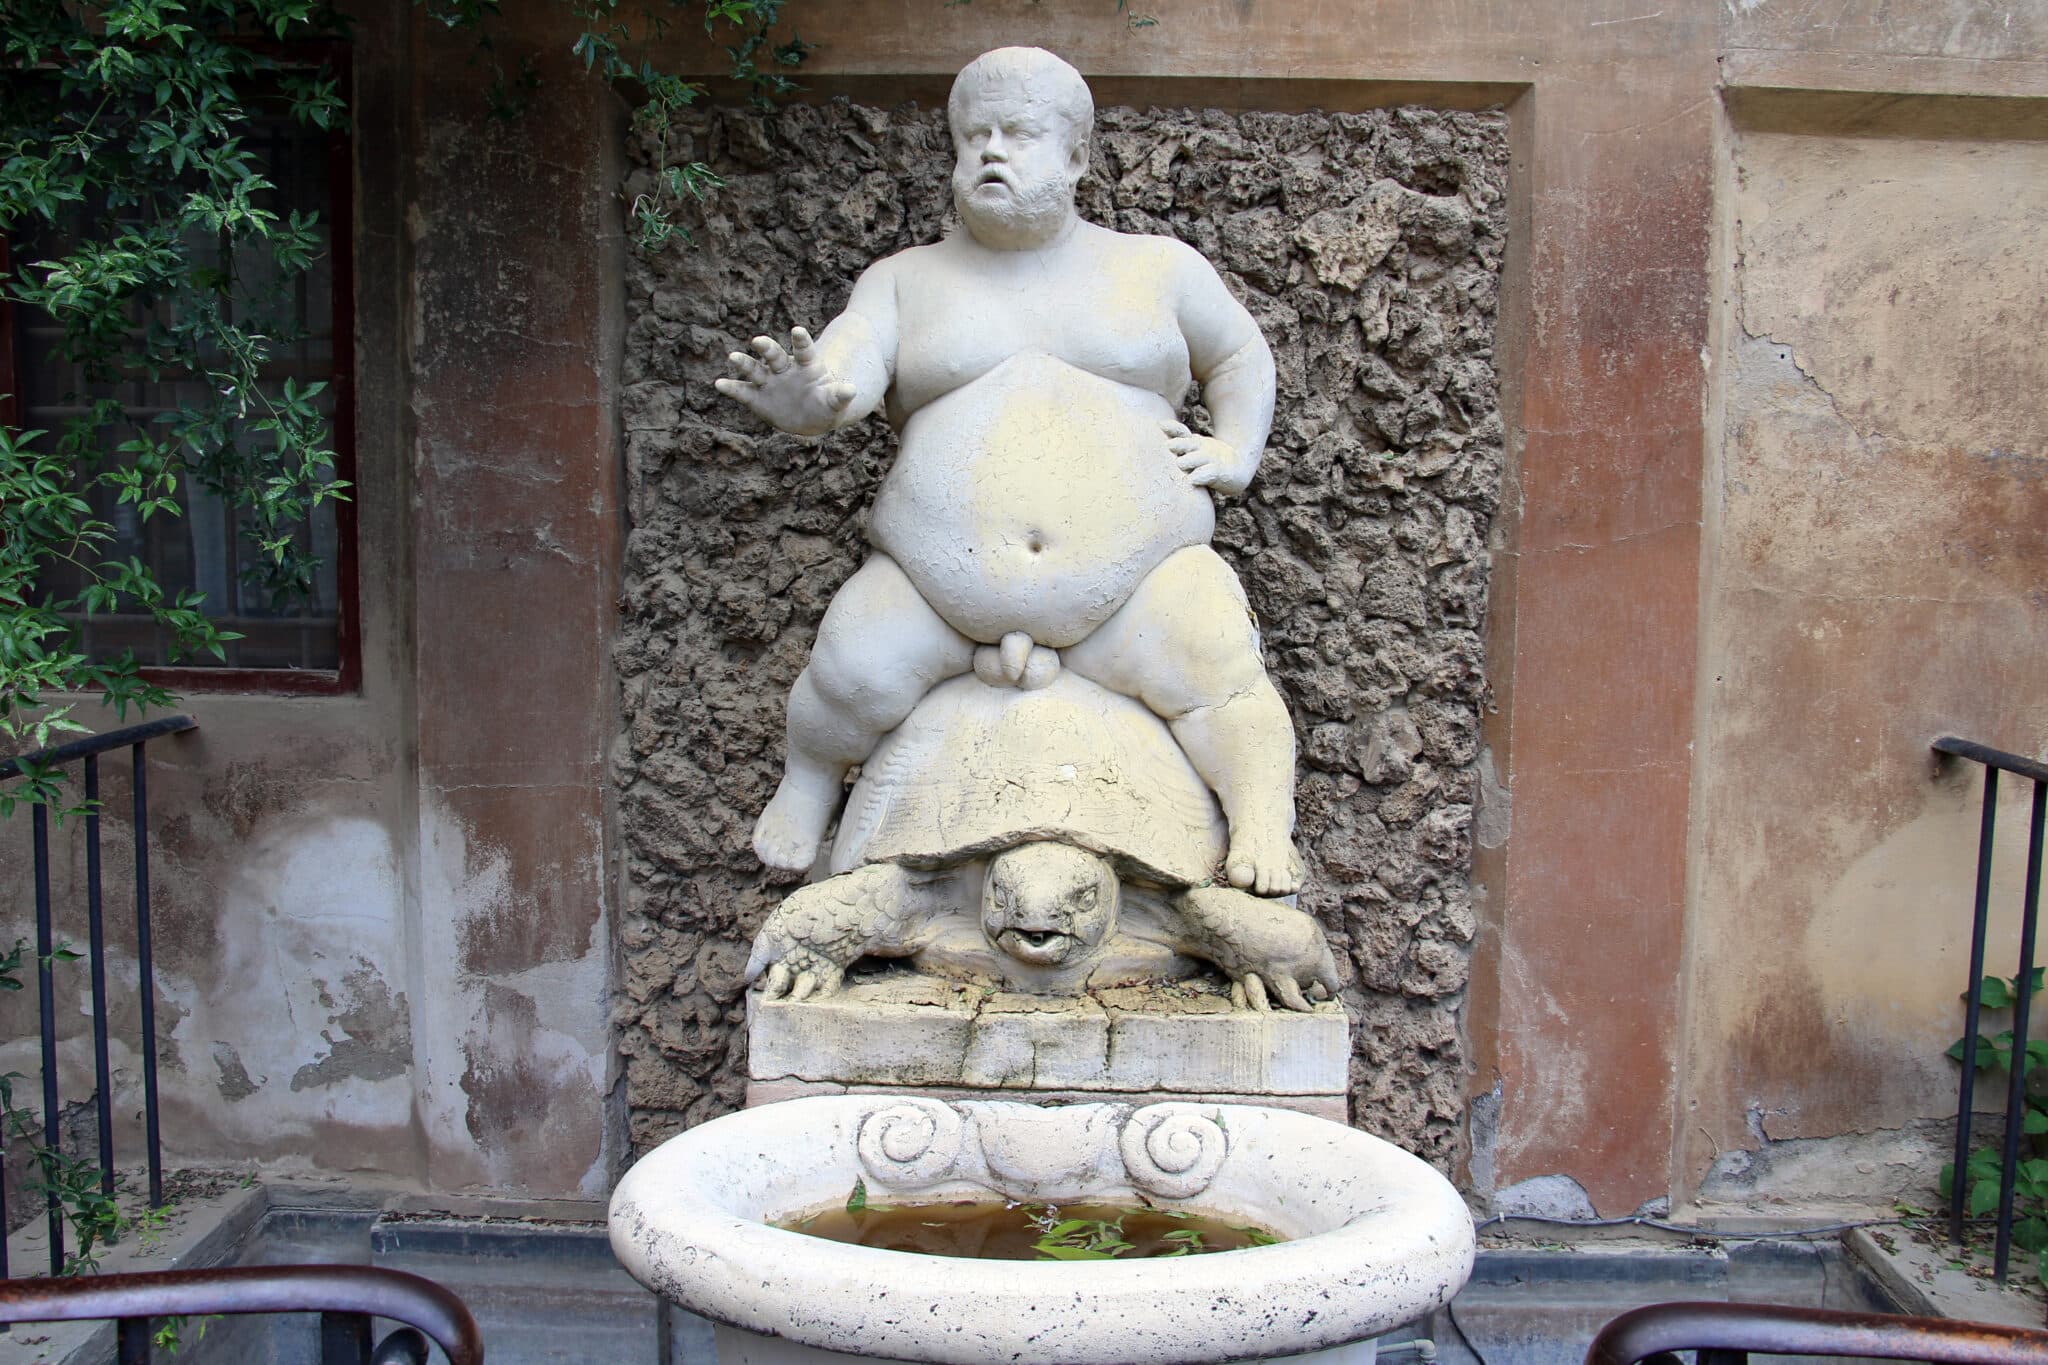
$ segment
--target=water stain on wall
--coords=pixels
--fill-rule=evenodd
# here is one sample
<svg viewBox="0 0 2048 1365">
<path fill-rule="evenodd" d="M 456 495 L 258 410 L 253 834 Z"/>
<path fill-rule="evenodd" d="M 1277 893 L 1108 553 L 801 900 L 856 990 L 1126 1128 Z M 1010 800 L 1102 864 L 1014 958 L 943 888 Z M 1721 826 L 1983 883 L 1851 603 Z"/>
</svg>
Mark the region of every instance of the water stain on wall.
<svg viewBox="0 0 2048 1365">
<path fill-rule="evenodd" d="M 1937 765 L 1928 743 L 1946 733 L 2035 754 L 2048 742 L 2048 709 L 2034 680 L 2048 644 L 2048 429 L 2039 400 L 2048 372 L 2038 338 L 2048 321 L 2048 142 L 1918 135 L 1895 119 L 1885 137 L 1743 131 L 1736 144 L 1735 275 L 1727 354 L 1725 439 L 1716 471 L 1697 831 L 1699 890 L 1692 920 L 1693 981 L 1681 1189 L 1711 1171 L 1725 1184 L 1730 1153 L 1762 1143 L 1746 1116 L 1768 1114 L 1771 1140 L 1834 1138 L 1953 1110 L 1955 1069 L 1941 1054 L 1961 1028 L 1975 848 L 1975 769 Z"/>
</svg>

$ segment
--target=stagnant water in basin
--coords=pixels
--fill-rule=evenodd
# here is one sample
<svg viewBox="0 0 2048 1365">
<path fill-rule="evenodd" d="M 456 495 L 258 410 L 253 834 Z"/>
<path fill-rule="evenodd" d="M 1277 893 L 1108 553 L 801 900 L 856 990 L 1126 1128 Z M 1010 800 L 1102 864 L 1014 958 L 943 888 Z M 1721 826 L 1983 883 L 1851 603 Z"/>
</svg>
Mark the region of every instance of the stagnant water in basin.
<svg viewBox="0 0 2048 1365">
<path fill-rule="evenodd" d="M 1282 1239 L 1264 1229 L 1208 1215 L 1130 1205 L 1083 1203 L 1059 1205 L 997 1201 L 968 1201 L 870 1206 L 853 1199 L 845 1206 L 778 1221 L 775 1226 L 839 1242 L 881 1249 L 970 1258 L 1018 1260 L 1123 1260 L 1211 1253 L 1272 1244 Z"/>
</svg>

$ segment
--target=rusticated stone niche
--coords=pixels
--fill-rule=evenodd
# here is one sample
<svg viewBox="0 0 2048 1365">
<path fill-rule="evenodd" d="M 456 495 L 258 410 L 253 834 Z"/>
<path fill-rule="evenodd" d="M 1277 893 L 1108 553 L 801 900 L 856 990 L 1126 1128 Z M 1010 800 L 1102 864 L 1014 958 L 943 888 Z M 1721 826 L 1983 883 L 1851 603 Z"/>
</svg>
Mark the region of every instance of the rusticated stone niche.
<svg viewBox="0 0 2048 1365">
<path fill-rule="evenodd" d="M 1207 255 L 1259 321 L 1279 360 L 1279 409 L 1270 449 L 1248 495 L 1222 499 L 1216 543 L 1246 585 L 1300 738 L 1299 838 L 1310 872 L 1301 901 L 1329 930 L 1352 1020 L 1351 1118 L 1447 1167 L 1458 1157 L 1465 1101 L 1460 1019 L 1474 927 L 1470 875 L 1490 525 L 1499 503 L 1503 450 L 1493 349 L 1506 216 L 1505 117 L 1410 108 L 1343 115 L 1101 110 L 1080 212 L 1118 230 L 1176 235 Z M 817 443 L 772 433 L 711 388 L 727 354 L 759 331 L 827 323 L 871 260 L 938 237 L 948 225 L 951 149 L 941 113 L 834 105 L 698 112 L 637 136 L 626 200 L 651 188 L 654 168 L 701 159 L 728 184 L 684 219 L 695 239 L 630 258 L 623 404 L 632 520 L 616 659 L 623 716 L 617 763 L 628 884 L 617 1022 L 636 1150 L 740 1103 L 745 1089 L 743 967 L 753 931 L 783 893 L 750 853 L 748 834 L 780 771 L 783 704 L 828 599 L 864 557 L 863 520 L 894 440 L 878 416 Z M 1189 395 L 1190 422 L 1204 429 L 1199 394 Z"/>
</svg>

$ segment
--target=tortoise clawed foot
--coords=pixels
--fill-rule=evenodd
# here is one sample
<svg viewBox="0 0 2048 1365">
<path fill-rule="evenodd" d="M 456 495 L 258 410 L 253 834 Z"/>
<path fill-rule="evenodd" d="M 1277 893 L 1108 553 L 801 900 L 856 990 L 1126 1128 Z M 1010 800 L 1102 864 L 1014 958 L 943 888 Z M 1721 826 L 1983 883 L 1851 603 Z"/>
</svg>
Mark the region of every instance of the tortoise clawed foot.
<svg viewBox="0 0 2048 1365">
<path fill-rule="evenodd" d="M 1262 1013 L 1274 1013 L 1273 997 L 1277 996 L 1280 1004 L 1290 1011 L 1313 1012 L 1316 1008 L 1315 1000 L 1330 998 L 1329 993 L 1319 982 L 1312 983 L 1306 991 L 1285 971 L 1268 974 L 1252 971 L 1232 983 L 1231 998 L 1234 1008 Z"/>
<path fill-rule="evenodd" d="M 786 999 L 792 1002 L 833 995 L 841 989 L 844 979 L 844 967 L 808 950 L 798 947 L 768 969 L 763 982 L 762 997 L 765 1002 Z"/>
<path fill-rule="evenodd" d="M 1233 998 L 1241 1007 L 1264 1013 L 1271 1013 L 1271 1006 L 1264 981 L 1257 972 L 1247 972 L 1233 989 Z"/>
<path fill-rule="evenodd" d="M 1232 1004 L 1237 1008 L 1270 1013 L 1276 996 L 1280 1006 L 1298 1012 L 1314 1012 L 1318 1002 L 1335 998 L 1339 983 L 1334 961 L 1320 927 L 1305 913 L 1286 904 L 1230 888 L 1213 886 L 1192 888 L 1178 902 L 1188 935 L 1181 947 L 1218 965 L 1232 980 Z"/>
<path fill-rule="evenodd" d="M 1314 1007 L 1305 997 L 1299 985 L 1289 976 L 1283 974 L 1275 977 L 1272 983 L 1274 991 L 1279 995 L 1281 1001 L 1288 1009 L 1300 1012 L 1311 1012 Z"/>
</svg>

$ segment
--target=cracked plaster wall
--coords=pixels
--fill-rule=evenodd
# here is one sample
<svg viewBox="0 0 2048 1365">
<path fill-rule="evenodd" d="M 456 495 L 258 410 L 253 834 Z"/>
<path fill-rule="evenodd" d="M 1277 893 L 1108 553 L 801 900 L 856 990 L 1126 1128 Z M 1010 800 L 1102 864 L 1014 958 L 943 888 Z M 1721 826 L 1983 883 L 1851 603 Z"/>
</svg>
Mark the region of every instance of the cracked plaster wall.
<svg viewBox="0 0 2048 1365">
<path fill-rule="evenodd" d="M 279 703 L 194 707 L 220 725 L 150 745 L 152 917 L 163 1138 L 169 1164 L 257 1164 L 274 1173 L 353 1172 L 405 1173 L 414 1169 L 414 1019 L 404 927 L 409 899 L 398 827 L 388 815 L 398 807 L 393 748 L 310 726 L 293 735 Z M 110 1014 L 110 1055 L 117 1163 L 127 1168 L 141 1162 L 143 1101 L 127 762 L 103 763 L 102 853 Z M 94 1089 L 88 964 L 82 960 L 55 969 L 61 1093 L 65 1106 L 90 1102 Z M 74 816 L 52 833 L 52 887 L 57 937 L 86 949 L 84 823 Z M 16 1095 L 37 1110 L 41 1099 L 33 981 L 0 1013 L 0 1067 L 33 1078 Z M 28 820 L 1 824 L 0 879 L 27 886 Z M 0 925 L 0 937 L 35 934 L 26 915 Z M 79 1151 L 93 1151 L 88 1122 Z"/>
<path fill-rule="evenodd" d="M 169 1163 L 254 1166 L 273 1176 L 351 1175 L 373 1183 L 597 1198 L 606 1178 L 599 1128 L 609 1060 L 602 924 L 573 935 L 530 880 L 522 886 L 503 834 L 430 797 L 419 802 L 421 838 L 413 844 L 397 745 L 343 735 L 294 733 L 281 703 L 195 706 L 210 722 L 189 736 L 151 744 L 151 866 L 162 1128 Z M 143 1100 L 126 761 L 104 765 L 103 857 L 116 1159 L 125 1168 L 141 1161 Z M 87 967 L 83 960 L 56 970 L 61 1095 L 66 1107 L 89 1100 L 95 1089 Z M 83 822 L 73 817 L 54 833 L 52 878 L 58 937 L 86 948 Z M 16 1095 L 39 1113 L 41 1071 L 32 966 L 29 989 L 0 999 L 0 1067 L 32 1078 Z M 0 823 L 0 885 L 29 886 L 27 818 Z M 0 943 L 35 934 L 29 902 L 0 924 Z M 569 831 L 594 864 L 601 837 L 594 824 Z M 557 876 L 599 882 L 596 866 L 572 866 Z M 558 930 L 554 946 L 527 943 L 546 925 Z M 78 1151 L 93 1151 L 89 1122 Z"/>
<path fill-rule="evenodd" d="M 1953 130 L 1956 109 L 1904 101 L 1886 123 L 1843 136 L 1739 129 L 1728 212 L 1734 281 L 1724 349 L 1726 408 L 1721 456 L 1711 471 L 1701 779 L 1694 821 L 1696 880 L 1679 1187 L 1712 1201 L 1893 1196 L 1916 1185 L 1919 1203 L 1943 1155 L 1917 1121 L 1953 1115 L 1955 1074 L 1942 1052 L 1961 1030 L 1980 781 L 1975 765 L 1935 766 L 1926 743 L 1947 732 L 2035 755 L 2048 750 L 2048 701 L 2039 684 L 2048 637 L 2048 351 L 2048 142 L 2015 136 L 1917 136 L 1915 120 L 1938 116 Z M 2010 973 L 2015 944 L 2026 793 L 2008 781 L 1994 902 L 1993 970 Z"/>
<path fill-rule="evenodd" d="M 1323 921 L 1335 945 L 1355 1030 L 1352 1117 L 1448 1166 L 1461 1149 L 1466 1063 L 1459 1025 L 1474 926 L 1470 874 L 1490 524 L 1499 502 L 1503 446 L 1492 351 L 1505 221 L 1506 122 L 1501 116 L 1407 109 L 1333 116 L 1102 110 L 1083 216 L 1125 230 L 1176 234 L 1205 253 L 1259 320 L 1279 359 L 1279 410 L 1271 448 L 1249 495 L 1221 500 L 1217 543 L 1245 582 L 1301 740 L 1300 839 L 1311 868 L 1302 903 Z M 651 185 L 651 167 L 702 158 L 730 182 L 691 227 L 698 245 L 630 260 L 624 414 L 631 523 L 616 666 L 622 681 L 621 830 L 628 861 L 619 1024 L 636 1148 L 738 1104 L 745 1073 L 741 969 L 753 929 L 780 895 L 748 850 L 748 832 L 778 773 L 784 697 L 810 646 L 825 603 L 863 555 L 862 519 L 893 446 L 879 417 L 816 443 L 769 434 L 710 388 L 726 353 L 760 330 L 826 323 L 870 260 L 938 235 L 946 221 L 951 150 L 940 114 L 837 105 L 695 115 L 639 142 L 627 199 Z"/>
</svg>

